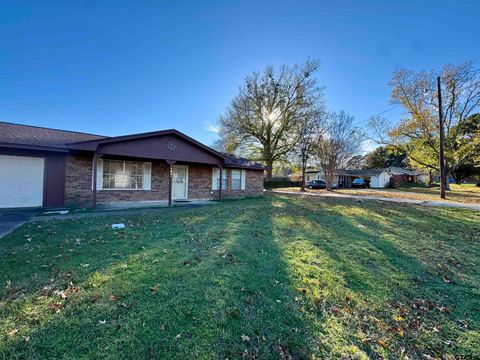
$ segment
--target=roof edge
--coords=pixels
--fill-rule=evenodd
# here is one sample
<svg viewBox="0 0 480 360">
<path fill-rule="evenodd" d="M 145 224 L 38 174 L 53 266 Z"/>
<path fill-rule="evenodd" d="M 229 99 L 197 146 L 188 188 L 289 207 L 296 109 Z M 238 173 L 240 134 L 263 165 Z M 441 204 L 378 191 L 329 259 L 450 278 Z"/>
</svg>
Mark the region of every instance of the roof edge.
<svg viewBox="0 0 480 360">
<path fill-rule="evenodd" d="M 36 150 L 45 151 L 56 152 L 67 153 L 70 151 L 66 148 L 57 147 L 38 145 L 34 145 L 18 143 L 10 143 L 0 142 L 0 147 L 3 148 L 19 149 L 28 150 Z"/>
</svg>

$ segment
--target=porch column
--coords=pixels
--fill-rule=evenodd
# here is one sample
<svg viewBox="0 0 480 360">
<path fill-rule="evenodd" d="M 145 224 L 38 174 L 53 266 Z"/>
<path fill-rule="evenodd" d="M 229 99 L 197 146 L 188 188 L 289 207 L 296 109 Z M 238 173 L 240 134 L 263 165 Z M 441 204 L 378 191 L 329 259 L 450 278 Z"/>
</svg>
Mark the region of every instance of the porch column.
<svg viewBox="0 0 480 360">
<path fill-rule="evenodd" d="M 221 203 L 222 199 L 222 186 L 223 166 L 219 166 L 219 188 L 218 199 Z"/>
<path fill-rule="evenodd" d="M 92 205 L 93 209 L 96 209 L 97 201 L 96 197 L 97 187 L 97 164 L 98 154 L 96 153 L 94 153 L 93 158 L 93 173 L 92 196 Z"/>
<path fill-rule="evenodd" d="M 169 166 L 169 181 L 168 200 L 168 206 L 170 207 L 172 203 L 172 186 L 173 170 L 173 166 L 175 163 L 175 161 L 173 160 L 167 160 L 167 162 Z"/>
</svg>

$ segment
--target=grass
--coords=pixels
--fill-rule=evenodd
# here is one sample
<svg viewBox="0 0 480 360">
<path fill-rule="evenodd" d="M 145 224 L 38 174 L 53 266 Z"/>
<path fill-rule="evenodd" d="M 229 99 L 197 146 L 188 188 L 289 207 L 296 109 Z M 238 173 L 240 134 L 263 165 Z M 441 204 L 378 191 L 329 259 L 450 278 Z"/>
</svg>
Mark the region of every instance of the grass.
<svg viewBox="0 0 480 360">
<path fill-rule="evenodd" d="M 440 190 L 437 186 L 429 188 L 421 184 L 405 184 L 398 189 L 391 189 L 385 188 L 377 189 L 353 189 L 349 188 L 333 190 L 333 191 L 342 194 L 349 194 L 361 196 L 379 196 L 393 198 L 408 199 L 428 201 L 444 201 L 449 202 L 451 201 L 472 204 L 480 204 L 480 187 L 475 186 L 475 184 L 464 184 L 460 185 L 454 184 L 450 184 L 451 190 L 446 192 L 446 199 L 440 199 Z M 300 188 L 284 188 L 275 190 L 295 191 L 299 191 Z M 325 192 L 325 190 L 315 190 L 305 189 L 310 192 Z"/>
<path fill-rule="evenodd" d="M 169 358 L 184 359 L 241 358 L 260 359 L 335 358 L 350 359 L 375 358 L 476 357 L 480 357 L 480 212 L 456 209 L 439 209 L 382 203 L 269 195 L 262 198 L 226 201 L 219 205 L 200 208 L 161 209 L 142 215 L 121 215 L 26 224 L 2 240 L 0 248 L 0 353 L 4 358 L 61 359 Z M 113 231 L 110 224 L 121 221 L 127 224 L 125 231 Z"/>
</svg>

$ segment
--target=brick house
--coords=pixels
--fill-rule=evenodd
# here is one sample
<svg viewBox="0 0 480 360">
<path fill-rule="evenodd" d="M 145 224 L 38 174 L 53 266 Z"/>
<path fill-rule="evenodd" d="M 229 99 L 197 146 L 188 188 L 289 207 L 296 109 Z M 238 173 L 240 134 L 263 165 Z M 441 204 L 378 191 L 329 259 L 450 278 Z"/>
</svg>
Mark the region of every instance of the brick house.
<svg viewBox="0 0 480 360">
<path fill-rule="evenodd" d="M 0 208 L 44 206 L 49 207 L 72 207 L 87 206 L 94 207 L 99 203 L 126 201 L 152 201 L 165 200 L 170 206 L 173 202 L 203 199 L 221 199 L 225 197 L 240 197 L 248 195 L 261 195 L 263 191 L 264 166 L 249 160 L 218 152 L 176 130 L 168 130 L 114 137 L 108 137 L 69 131 L 0 122 Z"/>
</svg>

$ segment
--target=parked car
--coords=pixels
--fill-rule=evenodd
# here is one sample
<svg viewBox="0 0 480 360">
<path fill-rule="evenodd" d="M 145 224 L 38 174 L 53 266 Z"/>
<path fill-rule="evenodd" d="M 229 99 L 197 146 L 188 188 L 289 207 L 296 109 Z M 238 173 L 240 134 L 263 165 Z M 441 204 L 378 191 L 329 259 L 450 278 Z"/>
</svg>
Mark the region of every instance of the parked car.
<svg viewBox="0 0 480 360">
<path fill-rule="evenodd" d="M 358 179 L 354 179 L 351 185 L 352 188 L 363 188 L 363 189 L 367 188 L 367 184 L 365 180 L 360 178 L 356 178 Z"/>
<path fill-rule="evenodd" d="M 321 180 L 313 180 L 311 181 L 306 183 L 307 187 L 310 189 L 326 189 L 326 185 L 325 181 Z"/>
<path fill-rule="evenodd" d="M 309 182 L 306 183 L 307 188 L 312 189 L 326 189 L 326 183 L 324 180 L 318 179 L 317 180 L 313 180 Z M 337 184 L 336 183 L 332 183 L 332 188 L 335 189 L 337 188 Z"/>
</svg>

